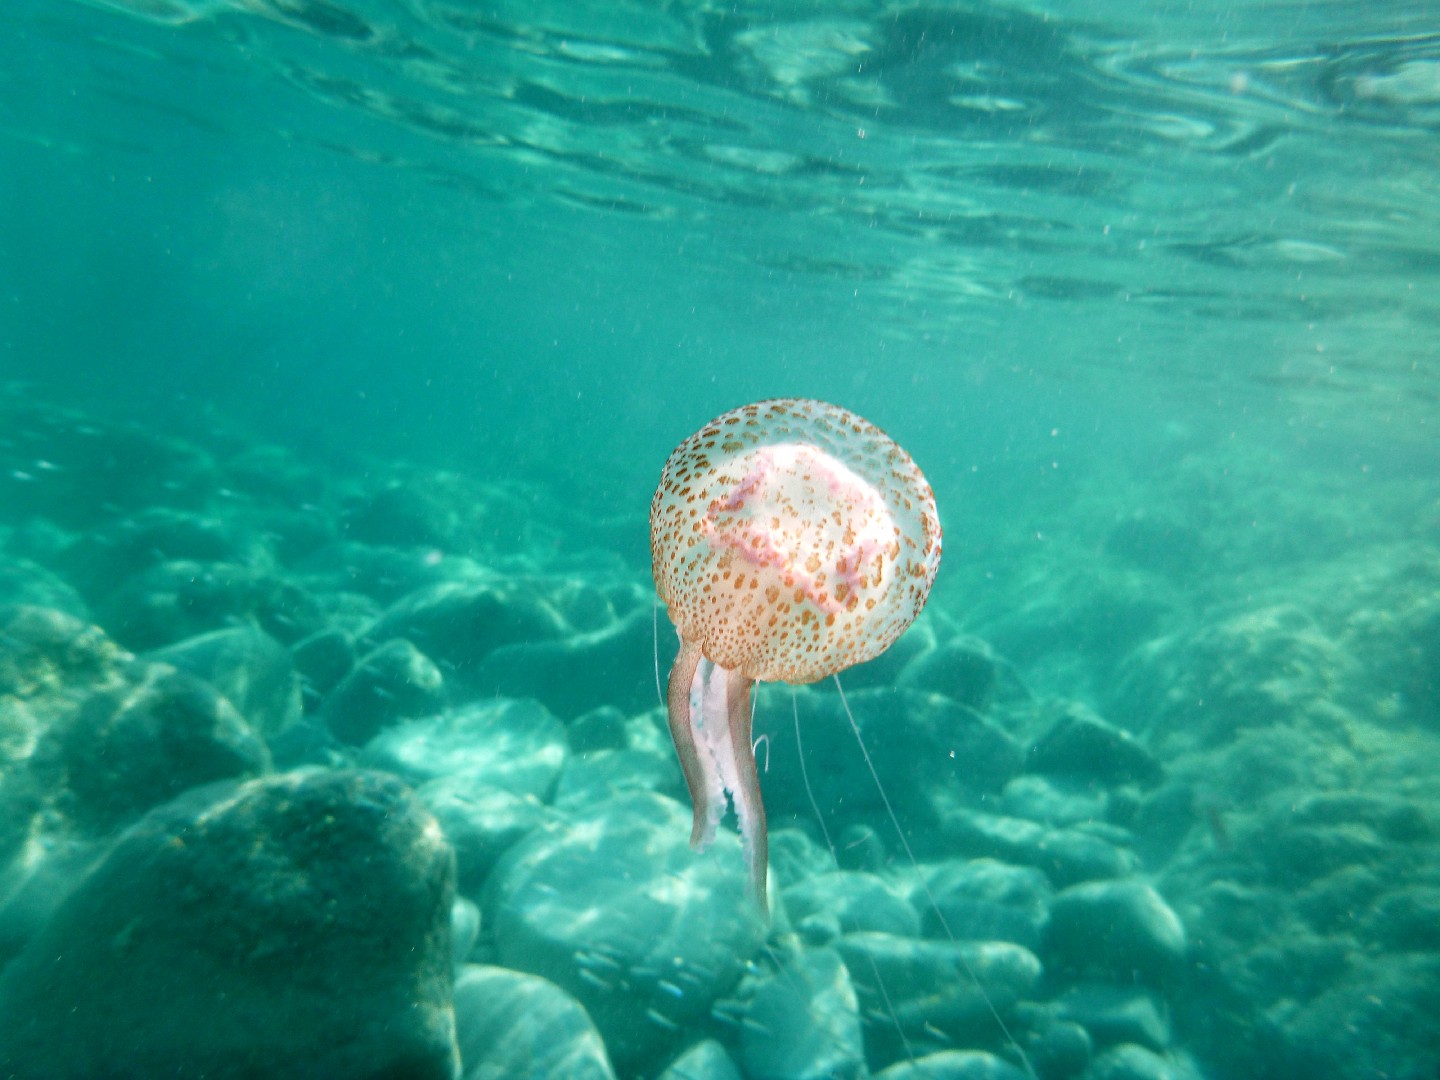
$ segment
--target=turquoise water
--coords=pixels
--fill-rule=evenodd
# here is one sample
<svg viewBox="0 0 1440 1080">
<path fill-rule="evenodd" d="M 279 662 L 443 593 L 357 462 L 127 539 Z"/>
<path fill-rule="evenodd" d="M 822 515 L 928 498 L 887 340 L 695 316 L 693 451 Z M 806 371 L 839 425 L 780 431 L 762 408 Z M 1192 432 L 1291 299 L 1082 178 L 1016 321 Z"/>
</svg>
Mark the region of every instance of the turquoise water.
<svg viewBox="0 0 1440 1080">
<path fill-rule="evenodd" d="M 0 659 L 1 955 L 0 1062 L 14 1076 L 449 1076 L 885 1076 L 1206 1077 L 1433 1078 L 1440 1058 L 1440 441 L 1440 25 L 1429 3 L 768 3 L 403 0 L 9 0 L 0 11 Z M 739 845 L 688 853 L 688 801 L 655 695 L 673 646 L 650 582 L 647 509 L 666 456 L 710 418 L 746 402 L 788 395 L 834 401 L 883 427 L 926 471 L 945 530 L 945 559 L 925 614 L 887 655 L 844 678 L 906 843 L 900 841 L 831 690 L 790 692 L 762 686 L 755 720 L 772 836 L 772 922 L 747 910 Z M 231 799 L 231 836 L 269 837 L 310 891 L 366 897 L 364 872 L 291 846 L 272 803 L 316 805 L 396 864 L 352 940 L 249 895 L 172 913 L 140 899 L 95 930 L 135 843 L 200 830 L 207 798 Z M 229 902 L 271 956 L 303 955 L 333 1012 L 273 1002 L 284 975 L 226 953 L 167 983 L 151 938 L 213 944 Z M 389 910 L 412 956 L 453 937 L 456 963 L 380 961 Z M 244 999 L 235 1030 L 301 1031 L 290 1043 L 175 1020 Z M 318 1050 L 406 1013 L 416 1027 L 338 1058 Z M 669 967 L 633 947 L 649 933 L 696 949 Z M 450 905 L 449 848 L 459 852 L 454 933 L 426 923 Z M 51 948 L 80 958 L 59 974 L 37 958 Z M 206 733 L 160 736 L 177 715 Z"/>
</svg>

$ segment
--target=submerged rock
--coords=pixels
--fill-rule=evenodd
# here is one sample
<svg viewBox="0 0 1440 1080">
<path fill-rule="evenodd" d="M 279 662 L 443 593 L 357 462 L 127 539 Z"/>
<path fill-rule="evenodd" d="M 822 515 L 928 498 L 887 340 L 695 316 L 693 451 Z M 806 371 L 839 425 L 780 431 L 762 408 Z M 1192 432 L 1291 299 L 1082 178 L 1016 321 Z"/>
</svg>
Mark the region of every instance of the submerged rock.
<svg viewBox="0 0 1440 1080">
<path fill-rule="evenodd" d="M 493 650 L 507 644 L 544 642 L 561 638 L 570 631 L 564 619 L 551 603 L 523 582 L 490 581 L 478 582 L 446 581 L 414 591 L 393 605 L 370 631 L 374 638 L 405 638 L 445 668 L 447 674 L 465 682 L 472 678 L 479 663 Z M 601 702 L 591 699 L 591 707 Z"/>
<path fill-rule="evenodd" d="M 1027 1073 L 993 1054 L 979 1051 L 945 1051 L 918 1058 L 913 1061 L 893 1065 L 876 1074 L 875 1080 L 1027 1080 Z"/>
<path fill-rule="evenodd" d="M 86 620 L 89 616 L 88 608 L 78 592 L 67 582 L 42 566 L 27 559 L 10 557 L 0 567 L 0 606 L 23 605 L 57 610 L 77 619 Z"/>
<path fill-rule="evenodd" d="M 417 788 L 417 795 L 439 822 L 456 853 L 459 890 L 467 896 L 478 895 L 481 887 L 499 858 L 532 830 L 553 819 L 553 813 L 533 795 L 516 793 L 494 785 L 483 775 L 460 774 L 439 777 Z"/>
<path fill-rule="evenodd" d="M 1119 842 L 1129 839 L 1124 830 L 1092 824 L 1055 829 L 1017 818 L 961 810 L 947 817 L 944 830 L 952 845 L 950 854 L 992 858 L 1012 864 L 1035 867 L 1043 871 L 1053 884 L 1062 887 L 1080 882 L 1124 877 L 1137 870 L 1138 860 L 1128 846 Z"/>
<path fill-rule="evenodd" d="M 883 778 L 895 813 L 910 827 L 912 842 L 920 856 L 950 854 L 942 824 L 959 809 L 997 792 L 1020 770 L 1024 752 L 1015 738 L 978 713 L 939 694 L 895 688 L 847 693 L 848 701 L 878 775 Z M 814 691 L 765 688 L 759 696 L 755 719 L 755 737 L 766 740 L 762 750 L 762 777 L 768 811 L 778 821 L 791 814 L 804 821 L 814 820 L 815 809 L 807 795 L 806 779 L 831 835 L 837 837 L 850 825 L 882 823 L 889 816 L 838 695 Z M 795 715 L 798 711 L 800 733 L 798 748 Z"/>
<path fill-rule="evenodd" d="M 577 717 L 603 702 L 633 712 L 654 705 L 656 696 L 650 673 L 655 649 L 652 612 L 638 609 L 603 629 L 572 635 L 561 640 L 513 643 L 497 647 L 477 666 L 474 683 L 478 692 L 516 697 L 535 697 L 563 718 Z"/>
<path fill-rule="evenodd" d="M 936 938 L 954 936 L 968 940 L 1013 942 L 1033 951 L 1039 948 L 1053 890 L 1045 874 L 1032 867 L 1019 867 L 989 859 L 976 859 L 945 866 L 930 880 L 930 902 L 922 908 L 926 936 Z"/>
<path fill-rule="evenodd" d="M 998 660 L 985 642 L 972 638 L 959 638 L 936 646 L 916 656 L 899 674 L 898 685 L 906 688 L 941 694 L 962 705 L 983 712 L 991 702 L 996 690 Z"/>
<path fill-rule="evenodd" d="M 257 731 L 268 736 L 283 730 L 302 715 L 298 681 L 287 650 L 267 634 L 252 625 L 213 632 L 180 642 L 147 655 L 147 659 L 166 663 L 186 671 L 207 682 L 228 699 Z"/>
<path fill-rule="evenodd" d="M 846 966 L 832 949 L 805 950 L 786 959 L 780 968 L 760 981 L 749 1003 L 741 1033 L 741 1051 L 745 1075 L 753 1080 L 857 1080 L 865 1074 L 865 1050 L 856 994 Z"/>
<path fill-rule="evenodd" d="M 1201 1074 L 1185 1060 L 1166 1057 L 1139 1046 L 1126 1044 L 1116 1047 L 1097 1057 L 1085 1074 L 1084 1080 L 1201 1080 Z M 1319 1075 L 1315 1074 L 1294 1074 L 1299 1075 Z"/>
<path fill-rule="evenodd" d="M 129 578 L 96 607 L 99 621 L 118 642 L 137 651 L 154 649 L 243 622 L 252 622 L 286 646 L 324 627 L 324 614 L 317 600 L 302 587 L 271 571 L 232 563 L 213 563 L 182 560 L 162 563 Z"/>
<path fill-rule="evenodd" d="M 55 808 L 87 834 L 102 834 L 124 825 L 143 812 L 197 785 L 258 774 L 269 768 L 269 750 L 230 703 L 207 683 L 167 665 L 155 664 L 137 670 L 134 684 L 95 692 L 77 710 L 53 726 L 38 742 L 31 767 Z"/>
<path fill-rule="evenodd" d="M 892 1061 L 905 1055 L 905 1044 L 898 1044 L 895 1027 L 900 1026 L 909 1045 L 933 1045 L 938 1038 L 950 1044 L 1004 1046 L 1005 1037 L 994 1016 L 1006 1017 L 1017 1003 L 1030 998 L 1038 986 L 1043 968 L 1031 951 L 1007 942 L 948 942 L 901 938 L 884 934 L 864 933 L 843 936 L 835 944 L 853 979 L 866 1023 L 866 1036 L 871 1060 Z"/>
<path fill-rule="evenodd" d="M 733 834 L 721 834 L 711 850 L 698 855 L 689 849 L 691 811 L 674 800 L 651 794 L 630 794 L 587 808 L 585 812 L 538 829 L 509 851 L 492 872 L 483 899 L 484 922 L 501 964 L 550 979 L 581 1000 L 602 1033 L 616 1067 L 625 1074 L 658 1069 L 685 1029 L 707 1017 L 714 1000 L 732 987 L 763 939 L 764 925 L 748 892 L 739 845 Z"/>
<path fill-rule="evenodd" d="M 104 631 L 64 611 L 31 605 L 0 606 L 0 696 L 14 696 L 41 712 L 48 701 L 63 707 L 97 688 L 119 685 L 134 657 L 107 637 Z"/>
<path fill-rule="evenodd" d="M 824 927 L 826 939 L 845 933 L 872 931 L 907 937 L 919 936 L 920 917 L 903 894 L 877 875 L 845 871 L 834 871 L 809 878 L 784 890 L 782 897 L 789 919 L 811 939 L 815 936 L 815 927 Z M 803 929 L 808 922 L 812 929 Z"/>
<path fill-rule="evenodd" d="M 713 1039 L 709 1039 L 695 1045 L 675 1059 L 660 1076 L 657 1080 L 742 1080 L 741 1074 L 724 1047 Z"/>
<path fill-rule="evenodd" d="M 354 667 L 356 659 L 355 649 L 348 636 L 339 630 L 327 629 L 311 635 L 294 644 L 290 651 L 292 663 L 301 681 L 303 700 L 306 711 L 315 711 L 324 699 Z"/>
<path fill-rule="evenodd" d="M 468 964 L 456 977 L 454 989 L 455 1026 L 462 1065 L 462 1080 L 497 1080 L 511 1077 L 529 1080 L 615 1080 L 603 1042 L 583 1007 L 561 988 L 541 977 L 495 967 Z"/>
<path fill-rule="evenodd" d="M 1026 759 L 1026 768 L 1037 773 L 1078 778 L 1104 785 L 1136 783 L 1149 787 L 1157 785 L 1163 778 L 1163 771 L 1158 761 L 1130 734 L 1110 724 L 1083 706 L 1071 705 L 1030 749 Z"/>
<path fill-rule="evenodd" d="M 53 1080 L 194 1075 L 220 1080 L 344 1077 L 360 1080 L 452 1080 L 457 1066 L 451 1003 L 450 919 L 454 861 L 435 824 L 397 780 L 369 773 L 302 773 L 198 791 L 154 811 L 129 830 L 0 976 L 0 1066 L 9 1074 Z"/>
<path fill-rule="evenodd" d="M 1093 1045 L 1102 1048 L 1120 1044 L 1132 1044 L 1162 1053 L 1171 1043 L 1171 1032 L 1166 1003 L 1155 992 L 1139 986 L 1086 982 L 1070 988 L 1056 1002 L 1057 1018 L 1081 1024 L 1091 1037 Z"/>
<path fill-rule="evenodd" d="M 589 807 L 623 794 L 640 791 L 654 792 L 680 799 L 688 798 L 676 756 L 672 747 L 663 752 L 647 749 L 598 750 L 568 755 L 555 790 L 554 803 L 557 807 L 583 813 Z"/>
<path fill-rule="evenodd" d="M 356 745 L 364 744 L 384 728 L 406 718 L 424 715 L 443 706 L 443 679 L 436 665 L 410 642 L 402 639 L 392 639 L 370 652 L 338 684 L 322 704 L 321 714 L 337 740 Z"/>
<path fill-rule="evenodd" d="M 568 752 L 564 727 L 556 717 L 534 700 L 495 699 L 476 702 L 441 714 L 411 720 L 383 731 L 366 745 L 363 756 L 367 764 L 392 771 L 418 784 L 444 776 L 465 775 L 476 785 L 486 785 L 544 801 L 550 799 Z"/>
<path fill-rule="evenodd" d="M 19 403 L 6 402 L 0 415 L 9 461 L 25 464 L 24 479 L 7 471 L 4 496 L 9 514 L 20 518 L 34 513 L 72 529 L 88 529 L 121 513 L 152 506 L 198 507 L 217 485 L 218 473 L 210 454 L 141 423 L 114 423 L 81 413 L 27 400 Z"/>
<path fill-rule="evenodd" d="M 1053 970 L 1107 974 L 1122 982 L 1136 978 L 1154 985 L 1175 976 L 1187 953 L 1186 932 L 1179 918 L 1153 887 L 1137 881 L 1105 881 L 1080 884 L 1060 892 L 1051 906 L 1043 953 Z"/>
<path fill-rule="evenodd" d="M 121 582 L 165 562 L 188 561 L 207 564 L 222 563 L 249 566 L 260 566 L 267 556 L 258 540 L 222 517 L 179 511 L 159 505 L 82 534 L 57 557 L 58 568 L 92 600 L 103 600 Z"/>
</svg>

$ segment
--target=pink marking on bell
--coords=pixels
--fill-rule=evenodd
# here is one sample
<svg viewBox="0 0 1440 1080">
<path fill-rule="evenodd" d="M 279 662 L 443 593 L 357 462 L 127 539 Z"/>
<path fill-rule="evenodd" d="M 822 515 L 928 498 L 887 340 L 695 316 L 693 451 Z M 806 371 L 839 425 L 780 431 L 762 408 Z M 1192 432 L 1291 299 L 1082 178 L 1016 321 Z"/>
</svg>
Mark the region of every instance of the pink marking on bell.
<svg viewBox="0 0 1440 1080">
<path fill-rule="evenodd" d="M 742 508 L 746 499 L 761 489 L 774 469 L 773 455 L 768 451 L 763 450 L 757 454 L 753 467 L 746 476 L 725 498 L 712 503 L 709 509 L 709 516 L 718 511 L 736 511 Z"/>
</svg>

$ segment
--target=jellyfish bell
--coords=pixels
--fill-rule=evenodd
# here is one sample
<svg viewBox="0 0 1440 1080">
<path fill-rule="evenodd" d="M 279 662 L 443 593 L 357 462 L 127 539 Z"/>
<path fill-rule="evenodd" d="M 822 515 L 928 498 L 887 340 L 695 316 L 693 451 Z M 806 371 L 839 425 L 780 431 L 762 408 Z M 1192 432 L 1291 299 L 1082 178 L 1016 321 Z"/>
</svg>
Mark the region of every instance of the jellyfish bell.
<svg viewBox="0 0 1440 1080">
<path fill-rule="evenodd" d="M 702 850 L 713 839 L 729 798 L 740 824 L 753 894 L 766 907 L 767 846 L 765 816 L 751 740 L 751 688 L 756 681 L 812 682 L 879 655 L 909 626 L 924 605 L 941 559 L 941 533 L 932 490 L 909 455 L 874 425 L 837 406 L 808 399 L 779 399 L 744 406 L 717 417 L 679 445 L 666 462 L 651 508 L 652 567 L 657 590 L 682 641 L 666 691 L 669 725 L 695 809 L 691 843 Z"/>
</svg>

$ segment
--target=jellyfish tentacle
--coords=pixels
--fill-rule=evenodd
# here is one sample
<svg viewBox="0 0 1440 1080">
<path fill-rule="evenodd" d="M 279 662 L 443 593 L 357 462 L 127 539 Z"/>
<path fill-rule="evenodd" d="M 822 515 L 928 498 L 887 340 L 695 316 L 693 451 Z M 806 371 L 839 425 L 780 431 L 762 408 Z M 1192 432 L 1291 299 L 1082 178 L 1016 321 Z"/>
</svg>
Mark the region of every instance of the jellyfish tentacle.
<svg viewBox="0 0 1440 1080">
<path fill-rule="evenodd" d="M 751 698 L 754 681 L 737 671 L 729 671 L 728 675 L 727 702 L 729 745 L 733 768 L 721 773 L 731 777 L 731 796 L 742 833 L 752 893 L 761 912 L 768 913 L 767 883 L 768 863 L 768 838 L 766 816 L 753 747 Z"/>
<path fill-rule="evenodd" d="M 681 638 L 681 646 L 670 672 L 667 689 L 667 705 L 669 728 L 694 809 L 694 823 L 691 840 L 692 846 L 697 844 L 710 809 L 709 784 L 696 742 L 691 703 L 691 688 L 702 659 L 701 646 Z"/>
</svg>

